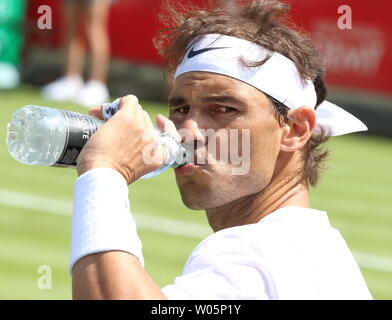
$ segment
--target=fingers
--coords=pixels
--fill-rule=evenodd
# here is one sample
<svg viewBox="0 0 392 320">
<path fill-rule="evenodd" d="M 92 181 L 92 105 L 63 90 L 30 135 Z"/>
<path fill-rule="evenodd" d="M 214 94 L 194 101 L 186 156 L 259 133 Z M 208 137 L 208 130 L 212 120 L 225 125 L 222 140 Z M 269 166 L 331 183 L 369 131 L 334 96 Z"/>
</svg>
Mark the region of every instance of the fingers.
<svg viewBox="0 0 392 320">
<path fill-rule="evenodd" d="M 142 107 L 139 103 L 139 101 L 137 97 L 133 95 L 128 95 L 119 99 L 117 115 L 116 118 L 123 118 L 128 119 L 133 122 L 137 122 L 141 124 L 145 128 L 149 128 L 153 126 L 149 115 Z M 100 107 L 95 107 L 90 109 L 89 114 L 100 119 L 105 120 L 102 114 L 102 106 Z"/>
<path fill-rule="evenodd" d="M 161 131 L 170 133 L 172 135 L 178 140 L 176 141 L 181 141 L 181 138 L 173 122 L 164 116 L 160 114 L 156 117 L 157 126 L 161 129 Z"/>
<path fill-rule="evenodd" d="M 90 109 L 89 108 L 88 114 L 92 116 L 101 120 L 105 120 L 103 116 L 102 115 L 102 111 L 101 107 L 94 107 Z"/>
<path fill-rule="evenodd" d="M 115 101 L 119 100 L 118 105 L 119 106 L 114 108 L 118 110 L 110 111 L 109 110 L 110 115 L 104 115 L 103 113 L 103 109 L 102 109 L 104 105 L 113 105 L 113 102 L 112 104 L 108 103 L 98 107 L 94 107 L 89 110 L 88 114 L 102 120 L 106 120 L 110 118 L 114 115 L 114 112 L 118 111 L 121 109 L 125 110 L 125 109 L 129 110 L 130 109 L 134 111 L 141 108 L 137 97 L 133 95 L 129 95 Z"/>
<path fill-rule="evenodd" d="M 140 107 L 138 98 L 136 96 L 132 95 L 129 95 L 125 96 L 120 99 L 119 107 L 120 111 L 122 108 L 130 108 L 139 106 Z"/>
<path fill-rule="evenodd" d="M 161 131 L 164 131 L 165 125 L 165 121 L 162 115 L 158 114 L 156 118 L 156 122 L 158 127 Z"/>
<path fill-rule="evenodd" d="M 146 127 L 148 126 L 152 126 L 151 118 L 150 117 L 148 113 L 144 110 L 143 111 L 144 119 L 144 123 Z"/>
<path fill-rule="evenodd" d="M 118 113 L 123 115 L 120 116 L 122 117 L 126 117 L 129 119 L 136 122 L 141 121 L 144 123 L 144 116 L 143 109 L 139 103 L 139 101 L 137 97 L 133 95 L 128 95 L 120 99 L 119 105 L 119 109 Z"/>
</svg>

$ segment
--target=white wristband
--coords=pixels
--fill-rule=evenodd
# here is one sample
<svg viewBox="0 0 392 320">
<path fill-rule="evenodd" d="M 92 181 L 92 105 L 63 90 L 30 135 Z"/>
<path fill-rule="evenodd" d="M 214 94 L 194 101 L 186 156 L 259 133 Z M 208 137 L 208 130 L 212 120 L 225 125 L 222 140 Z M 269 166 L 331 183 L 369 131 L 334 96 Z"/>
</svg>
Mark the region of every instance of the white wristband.
<svg viewBox="0 0 392 320">
<path fill-rule="evenodd" d="M 130 211 L 128 195 L 128 186 L 123 176 L 115 170 L 107 168 L 96 168 L 85 173 L 77 179 L 74 188 L 74 201 L 72 223 L 71 252 L 69 270 L 70 274 L 74 265 L 77 261 L 85 256 L 95 253 L 115 250 L 124 251 L 136 256 L 144 268 L 144 261 L 141 249 L 142 245 L 137 233 L 136 226 L 133 216 Z"/>
</svg>

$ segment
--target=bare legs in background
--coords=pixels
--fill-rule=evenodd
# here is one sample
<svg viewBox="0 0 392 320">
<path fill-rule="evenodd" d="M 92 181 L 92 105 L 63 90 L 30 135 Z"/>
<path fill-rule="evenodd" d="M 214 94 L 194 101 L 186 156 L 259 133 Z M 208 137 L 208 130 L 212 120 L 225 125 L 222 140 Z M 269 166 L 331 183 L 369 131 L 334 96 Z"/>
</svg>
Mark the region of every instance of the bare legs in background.
<svg viewBox="0 0 392 320">
<path fill-rule="evenodd" d="M 93 0 L 89 1 L 73 0 L 64 0 L 64 10 L 67 24 L 66 49 L 66 57 L 65 76 L 48 85 L 43 88 L 43 93 L 46 98 L 53 100 L 61 101 L 72 100 L 84 106 L 88 107 L 98 105 L 108 101 L 109 95 L 106 85 L 107 75 L 110 56 L 110 44 L 107 26 L 110 1 L 106 0 Z M 90 72 L 86 83 L 84 84 L 82 78 L 85 58 L 88 51 L 90 55 Z"/>
</svg>

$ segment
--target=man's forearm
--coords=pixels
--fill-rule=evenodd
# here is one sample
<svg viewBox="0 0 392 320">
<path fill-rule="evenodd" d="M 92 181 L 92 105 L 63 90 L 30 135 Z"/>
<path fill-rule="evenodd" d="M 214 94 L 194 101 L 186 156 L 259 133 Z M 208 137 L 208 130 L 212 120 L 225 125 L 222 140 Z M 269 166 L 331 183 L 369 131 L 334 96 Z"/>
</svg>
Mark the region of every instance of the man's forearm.
<svg viewBox="0 0 392 320">
<path fill-rule="evenodd" d="M 74 266 L 72 273 L 72 285 L 73 299 L 166 299 L 160 288 L 146 272 L 142 267 L 138 259 L 134 256 L 128 253 L 119 251 L 109 251 L 100 253 L 89 255 L 79 260 Z"/>
<path fill-rule="evenodd" d="M 124 179 L 119 173 L 111 169 L 100 168 L 92 170 L 78 178 L 75 187 L 71 249 L 70 270 L 73 282 L 73 298 L 78 299 L 164 299 L 165 297 L 158 286 L 145 271 L 143 267 L 144 260 L 141 249 L 141 242 L 137 234 L 135 222 L 129 210 L 128 189 Z"/>
<path fill-rule="evenodd" d="M 165 299 L 160 289 L 143 268 L 144 260 L 142 253 L 142 245 L 137 233 L 136 224 L 130 210 L 128 195 L 128 185 L 141 176 L 159 168 L 165 160 L 166 152 L 158 152 L 159 157 L 152 163 L 145 163 L 142 150 L 157 142 L 154 127 L 148 115 L 139 104 L 136 96 L 127 96 L 120 100 L 119 111 L 98 130 L 87 142 L 78 158 L 78 171 L 79 177 L 76 181 L 74 191 L 74 202 L 72 224 L 71 251 L 69 268 L 73 278 L 73 298 L 78 299 Z M 172 132 L 177 139 L 181 139 L 173 123 L 162 116 L 156 119 L 159 127 L 164 132 Z"/>
</svg>

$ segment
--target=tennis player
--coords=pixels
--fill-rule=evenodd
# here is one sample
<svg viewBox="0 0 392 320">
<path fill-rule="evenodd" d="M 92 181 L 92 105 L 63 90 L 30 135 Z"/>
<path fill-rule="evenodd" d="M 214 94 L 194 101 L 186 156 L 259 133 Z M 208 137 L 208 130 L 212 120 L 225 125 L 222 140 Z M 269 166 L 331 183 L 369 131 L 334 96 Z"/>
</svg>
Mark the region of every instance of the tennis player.
<svg viewBox="0 0 392 320">
<path fill-rule="evenodd" d="M 143 175 L 160 167 L 167 157 L 163 147 L 157 147 L 155 161 L 146 163 L 143 150 L 157 139 L 152 135 L 153 124 L 134 96 L 121 98 L 120 109 L 87 143 L 78 160 L 78 178 L 75 183 L 70 268 L 73 281 L 73 298 L 81 299 L 372 299 L 356 261 L 338 230 L 331 226 L 326 212 L 309 206 L 309 188 L 316 185 L 326 153 L 318 147 L 330 137 L 368 129 L 362 122 L 341 108 L 325 100 L 326 90 L 322 78 L 324 70 L 316 49 L 307 38 L 287 23 L 287 6 L 278 1 L 266 0 L 238 1 L 223 1 L 207 10 L 189 11 L 182 15 L 172 10 L 172 14 L 178 23 L 171 33 L 161 40 L 166 45 L 162 50 L 167 60 L 167 75 L 171 91 L 169 99 L 170 119 L 158 115 L 157 123 L 161 130 L 171 133 L 180 142 L 186 140 L 195 155 L 206 154 L 206 149 L 212 142 L 203 132 L 208 129 L 218 132 L 238 131 L 241 138 L 248 129 L 250 140 L 239 139 L 240 151 L 249 145 L 249 169 L 236 175 L 233 170 L 239 163 L 221 161 L 217 155 L 215 163 L 199 163 L 193 155 L 188 164 L 175 170 L 176 179 L 184 204 L 191 209 L 203 209 L 214 232 L 197 246 L 190 256 L 182 273 L 170 285 L 160 288 L 146 271 L 136 225 L 130 211 L 127 186 Z M 99 107 L 90 111 L 98 117 Z"/>
</svg>

